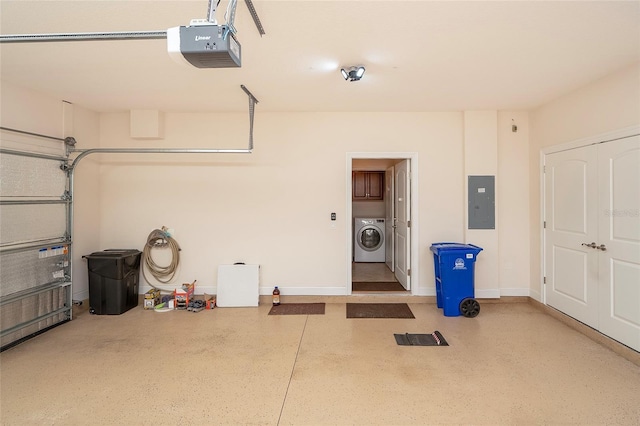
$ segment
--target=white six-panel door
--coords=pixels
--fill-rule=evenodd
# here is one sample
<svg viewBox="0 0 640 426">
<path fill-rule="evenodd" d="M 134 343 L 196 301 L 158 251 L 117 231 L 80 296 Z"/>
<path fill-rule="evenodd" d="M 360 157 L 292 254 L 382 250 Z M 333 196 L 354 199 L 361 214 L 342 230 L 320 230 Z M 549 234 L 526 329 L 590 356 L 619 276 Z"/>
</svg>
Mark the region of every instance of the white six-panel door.
<svg viewBox="0 0 640 426">
<path fill-rule="evenodd" d="M 597 167 L 595 146 L 590 146 L 583 149 L 576 149 L 547 155 L 545 161 L 545 207 L 546 235 L 545 258 L 546 300 L 547 304 L 593 327 L 597 327 L 597 300 L 598 288 L 597 251 L 586 245 L 596 244 L 597 236 Z"/>
<path fill-rule="evenodd" d="M 598 149 L 600 202 L 599 207 L 599 236 L 598 240 L 599 274 L 599 331 L 635 349 L 640 351 L 640 137 L 636 136 L 618 141 L 599 145 Z"/>
<path fill-rule="evenodd" d="M 640 350 L 640 137 L 636 136 L 551 154 L 545 156 L 545 249 L 546 303 L 636 350 Z"/>
</svg>

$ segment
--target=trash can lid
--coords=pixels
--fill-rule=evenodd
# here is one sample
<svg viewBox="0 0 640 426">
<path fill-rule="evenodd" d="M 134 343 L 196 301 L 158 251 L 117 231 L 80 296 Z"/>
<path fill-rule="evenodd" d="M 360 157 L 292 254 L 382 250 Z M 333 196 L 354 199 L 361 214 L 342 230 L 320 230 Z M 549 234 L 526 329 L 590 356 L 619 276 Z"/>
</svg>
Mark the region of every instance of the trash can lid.
<svg viewBox="0 0 640 426">
<path fill-rule="evenodd" d="M 455 251 L 459 250 L 475 252 L 478 253 L 483 250 L 481 247 L 476 246 L 472 244 L 457 243 L 447 242 L 442 242 L 440 243 L 435 243 L 431 245 L 430 250 L 437 254 L 441 252 L 448 251 Z"/>
<path fill-rule="evenodd" d="M 91 253 L 82 257 L 89 258 L 118 258 L 136 255 L 142 252 L 136 249 L 110 249 L 102 251 Z"/>
</svg>

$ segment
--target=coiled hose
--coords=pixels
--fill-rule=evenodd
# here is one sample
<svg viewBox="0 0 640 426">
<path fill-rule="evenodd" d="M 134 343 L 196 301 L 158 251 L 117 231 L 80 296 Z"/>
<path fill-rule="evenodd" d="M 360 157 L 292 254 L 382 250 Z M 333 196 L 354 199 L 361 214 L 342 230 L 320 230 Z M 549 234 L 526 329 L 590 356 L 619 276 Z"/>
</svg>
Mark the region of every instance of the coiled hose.
<svg viewBox="0 0 640 426">
<path fill-rule="evenodd" d="M 145 272 L 145 269 L 160 283 L 166 284 L 172 281 L 178 269 L 180 261 L 180 247 L 176 240 L 167 232 L 167 228 L 163 227 L 162 229 L 156 229 L 149 234 L 147 241 L 143 250 L 143 266 L 142 270 L 144 278 L 153 288 L 157 288 L 153 284 L 148 278 Z M 158 265 L 153 259 L 151 253 L 154 248 L 169 248 L 172 254 L 171 261 L 168 265 L 164 266 Z"/>
</svg>

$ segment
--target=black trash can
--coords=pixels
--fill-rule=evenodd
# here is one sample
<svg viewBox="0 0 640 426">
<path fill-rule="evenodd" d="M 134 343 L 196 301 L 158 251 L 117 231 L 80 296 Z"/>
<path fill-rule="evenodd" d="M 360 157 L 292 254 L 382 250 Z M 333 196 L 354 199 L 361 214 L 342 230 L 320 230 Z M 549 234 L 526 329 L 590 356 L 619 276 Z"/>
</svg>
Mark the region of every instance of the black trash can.
<svg viewBox="0 0 640 426">
<path fill-rule="evenodd" d="M 116 315 L 121 314 L 138 305 L 138 297 L 141 251 L 134 249 L 121 250 L 111 249 L 82 256 L 88 260 L 89 284 L 89 297 L 90 313 L 101 315 Z"/>
</svg>

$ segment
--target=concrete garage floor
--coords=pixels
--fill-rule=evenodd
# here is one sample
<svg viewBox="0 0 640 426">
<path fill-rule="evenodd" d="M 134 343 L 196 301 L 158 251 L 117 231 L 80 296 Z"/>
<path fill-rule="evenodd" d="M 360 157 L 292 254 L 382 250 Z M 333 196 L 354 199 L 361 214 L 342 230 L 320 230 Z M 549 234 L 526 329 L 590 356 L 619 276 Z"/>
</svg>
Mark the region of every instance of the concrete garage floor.
<svg viewBox="0 0 640 426">
<path fill-rule="evenodd" d="M 307 425 L 550 424 L 640 424 L 640 365 L 633 350 L 624 357 L 565 324 L 535 302 L 507 303 L 481 302 L 482 310 L 477 318 L 444 317 L 434 304 L 405 297 L 416 319 L 346 319 L 344 300 L 326 304 L 325 315 L 269 316 L 269 300 L 264 297 L 259 308 L 223 308 L 195 313 L 180 311 L 158 313 L 137 308 L 117 316 L 93 316 L 80 309 L 74 320 L 0 354 L 1 390 L 1 425 L 143 425 L 234 424 Z M 438 329 L 449 342 L 450 347 L 408 347 L 396 345 L 393 333 L 430 333 Z"/>
</svg>

